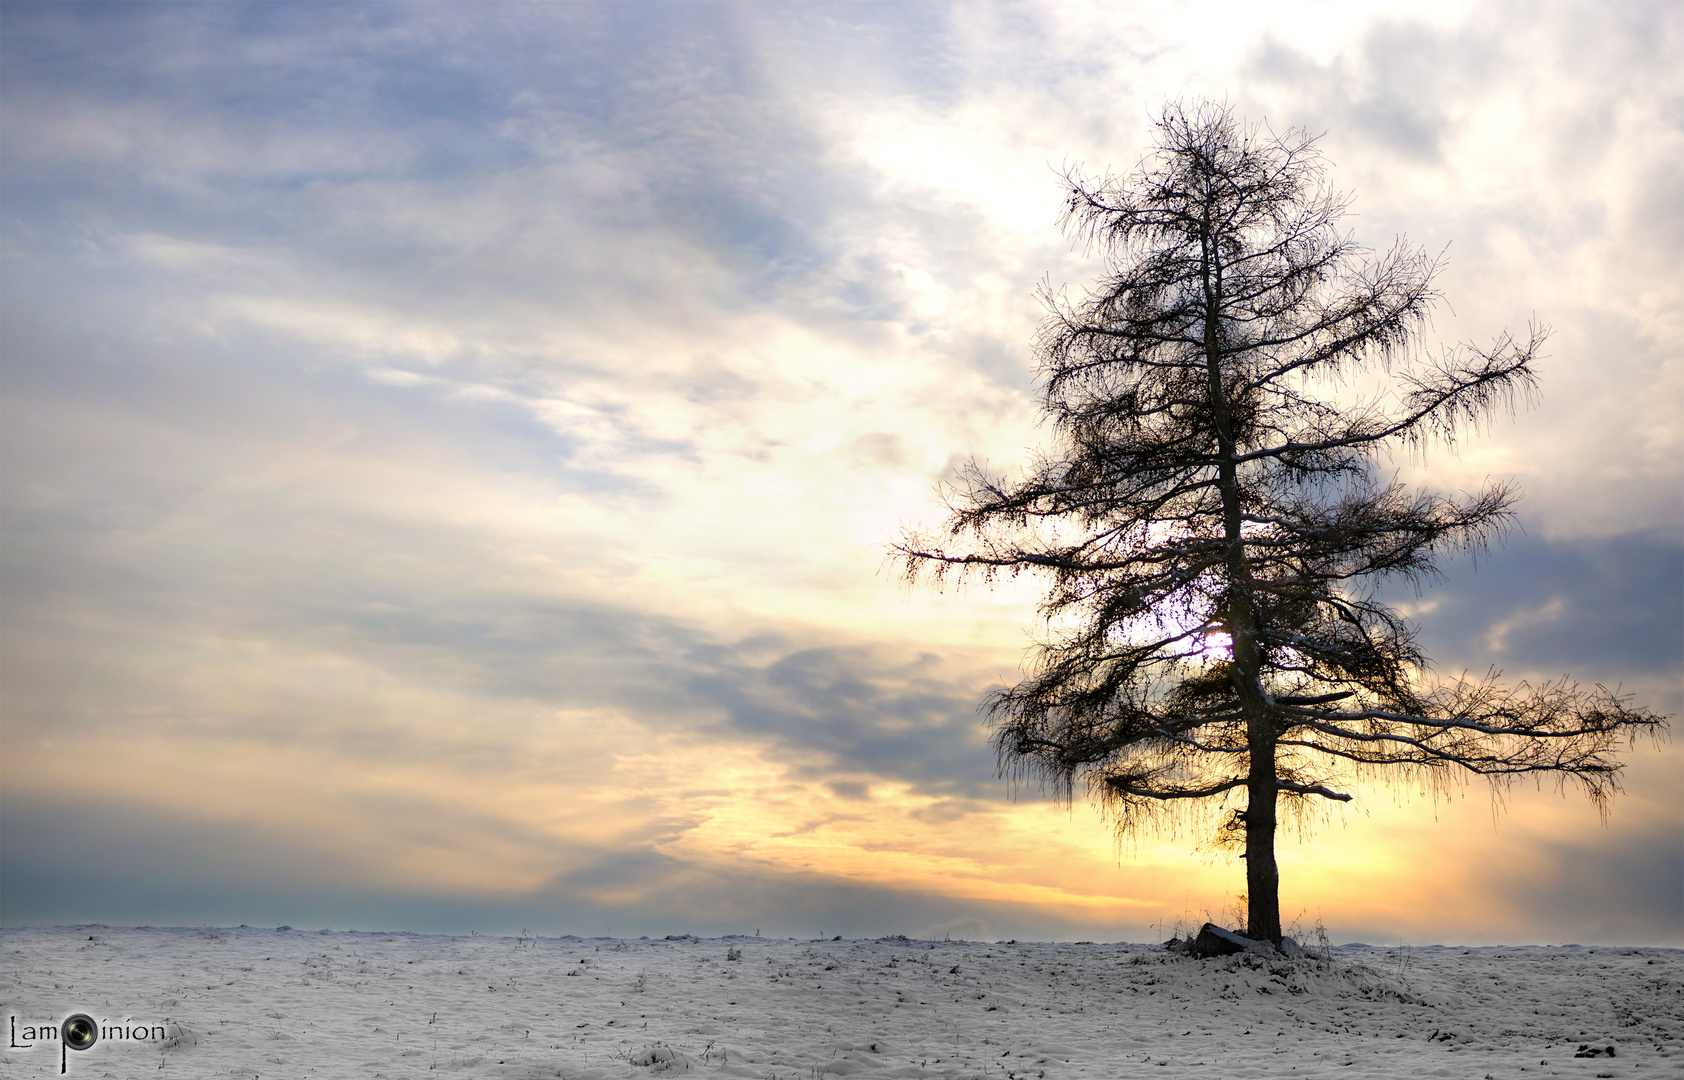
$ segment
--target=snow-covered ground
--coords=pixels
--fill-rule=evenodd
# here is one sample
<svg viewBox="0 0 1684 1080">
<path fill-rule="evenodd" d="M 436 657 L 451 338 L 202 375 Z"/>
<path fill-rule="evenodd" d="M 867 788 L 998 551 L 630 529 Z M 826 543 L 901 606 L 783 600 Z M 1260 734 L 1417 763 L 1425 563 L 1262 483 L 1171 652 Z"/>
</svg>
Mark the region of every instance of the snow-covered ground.
<svg viewBox="0 0 1684 1080">
<path fill-rule="evenodd" d="M 69 1075 L 230 1077 L 645 1077 L 680 1073 L 789 1080 L 824 1076 L 1057 1078 L 1068 1077 L 1664 1077 L 1684 1075 L 1684 951 L 1652 948 L 1334 948 L 1327 963 L 1270 963 L 1249 955 L 1200 962 L 1148 945 L 882 941 L 530 939 L 373 933 L 83 927 L 0 931 L 4 983 L 0 1006 L 10 1033 L 0 1064 L 4 1076 L 57 1075 L 64 1056 Z M 35 1036 L 77 1011 L 116 1031 L 81 1053 Z"/>
</svg>

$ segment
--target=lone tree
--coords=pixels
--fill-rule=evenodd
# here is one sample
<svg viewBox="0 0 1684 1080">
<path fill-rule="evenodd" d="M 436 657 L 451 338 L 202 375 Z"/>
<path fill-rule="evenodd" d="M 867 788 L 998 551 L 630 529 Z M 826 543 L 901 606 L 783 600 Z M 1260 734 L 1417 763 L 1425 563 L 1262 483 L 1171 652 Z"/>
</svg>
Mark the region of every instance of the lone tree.
<svg viewBox="0 0 1684 1080">
<path fill-rule="evenodd" d="M 1376 596 L 1381 580 L 1431 578 L 1438 555 L 1500 539 L 1518 492 L 1501 483 L 1460 499 L 1410 491 L 1379 473 L 1387 450 L 1445 443 L 1534 392 L 1533 362 L 1543 334 L 1425 357 L 1416 342 L 1436 299 L 1437 261 L 1400 245 L 1377 257 L 1337 230 L 1347 200 L 1326 187 L 1313 138 L 1296 131 L 1281 137 L 1238 123 L 1226 107 L 1167 108 L 1153 153 L 1127 178 L 1067 173 L 1066 231 L 1107 256 L 1107 274 L 1077 303 L 1050 292 L 1036 351 L 1055 442 L 1010 483 L 972 462 L 946 496 L 951 515 L 945 534 L 907 533 L 893 548 L 909 579 L 1040 571 L 1051 579 L 1041 610 L 1047 625 L 1028 678 L 992 694 L 989 708 L 1002 775 L 1037 777 L 1067 802 L 1079 777 L 1124 833 L 1181 811 L 1216 823 L 1218 840 L 1244 840 L 1249 937 L 1281 942 L 1275 838 L 1282 809 L 1302 823 L 1314 800 L 1350 801 L 1349 781 L 1373 775 L 1439 788 L 1477 774 L 1502 791 L 1517 778 L 1540 773 L 1580 786 L 1600 810 L 1618 789 L 1617 748 L 1642 733 L 1663 738 L 1668 720 L 1609 691 L 1568 682 L 1505 689 L 1495 678 L 1434 680 L 1409 623 Z"/>
</svg>

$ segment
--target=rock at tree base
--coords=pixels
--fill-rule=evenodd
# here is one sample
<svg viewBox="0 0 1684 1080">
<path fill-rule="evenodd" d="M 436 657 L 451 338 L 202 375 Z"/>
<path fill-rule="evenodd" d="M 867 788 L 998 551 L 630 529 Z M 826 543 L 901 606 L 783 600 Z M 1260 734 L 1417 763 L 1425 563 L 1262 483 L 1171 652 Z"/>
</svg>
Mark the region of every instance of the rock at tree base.
<svg viewBox="0 0 1684 1080">
<path fill-rule="evenodd" d="M 1203 959 L 1236 954 L 1242 952 L 1252 952 L 1262 956 L 1272 957 L 1281 954 L 1291 957 L 1304 955 L 1302 949 L 1290 938 L 1283 938 L 1282 945 L 1278 951 L 1270 942 L 1252 939 L 1206 922 L 1196 937 L 1187 939 L 1173 939 L 1165 945 L 1167 949 Z"/>
</svg>

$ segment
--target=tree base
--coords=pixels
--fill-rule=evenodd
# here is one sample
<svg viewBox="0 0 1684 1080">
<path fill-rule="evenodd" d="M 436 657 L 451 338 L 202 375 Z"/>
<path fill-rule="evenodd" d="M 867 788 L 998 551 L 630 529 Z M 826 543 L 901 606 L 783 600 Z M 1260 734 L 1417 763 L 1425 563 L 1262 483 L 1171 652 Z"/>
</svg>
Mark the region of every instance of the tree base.
<svg viewBox="0 0 1684 1080">
<path fill-rule="evenodd" d="M 1303 951 L 1291 937 L 1283 937 L 1280 948 L 1267 941 L 1249 938 L 1206 922 L 1196 936 L 1185 939 L 1173 939 L 1165 945 L 1170 950 L 1203 959 L 1249 952 L 1268 957 L 1285 956 L 1292 958 L 1303 955 Z"/>
</svg>

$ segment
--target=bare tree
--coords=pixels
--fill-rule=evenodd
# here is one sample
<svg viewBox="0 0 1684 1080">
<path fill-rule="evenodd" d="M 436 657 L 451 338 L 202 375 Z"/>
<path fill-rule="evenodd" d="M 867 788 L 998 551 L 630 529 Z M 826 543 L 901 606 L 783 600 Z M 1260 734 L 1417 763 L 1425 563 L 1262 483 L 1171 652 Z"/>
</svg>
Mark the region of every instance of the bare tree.
<svg viewBox="0 0 1684 1080">
<path fill-rule="evenodd" d="M 1313 137 L 1244 126 L 1223 106 L 1166 109 L 1153 153 L 1128 177 L 1067 175 L 1066 230 L 1107 257 L 1107 274 L 1077 302 L 1050 292 L 1036 351 L 1055 442 L 1010 483 L 973 462 L 946 495 L 951 515 L 945 534 L 907 533 L 894 549 L 909 579 L 1044 572 L 1046 629 L 1029 676 L 990 698 L 1002 775 L 1037 777 L 1067 801 L 1080 778 L 1123 833 L 1188 815 L 1215 823 L 1217 840 L 1244 840 L 1249 937 L 1281 942 L 1275 838 L 1281 809 L 1303 818 L 1318 800 L 1350 801 L 1350 781 L 1374 775 L 1437 789 L 1476 775 L 1500 793 L 1517 778 L 1540 773 L 1579 786 L 1600 809 L 1618 789 L 1618 748 L 1643 733 L 1664 738 L 1668 720 L 1600 686 L 1587 690 L 1569 682 L 1509 689 L 1488 677 L 1435 680 L 1415 643 L 1416 629 L 1376 595 L 1383 579 L 1429 579 L 1440 554 L 1500 540 L 1518 492 L 1500 483 L 1461 499 L 1410 491 L 1380 472 L 1390 450 L 1445 444 L 1534 393 L 1532 366 L 1543 333 L 1425 356 L 1417 341 L 1436 298 L 1437 261 L 1401 245 L 1376 256 L 1337 230 L 1347 200 L 1326 187 Z"/>
</svg>

